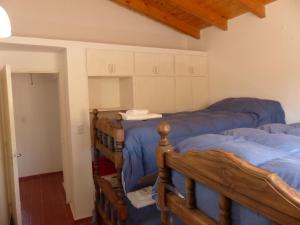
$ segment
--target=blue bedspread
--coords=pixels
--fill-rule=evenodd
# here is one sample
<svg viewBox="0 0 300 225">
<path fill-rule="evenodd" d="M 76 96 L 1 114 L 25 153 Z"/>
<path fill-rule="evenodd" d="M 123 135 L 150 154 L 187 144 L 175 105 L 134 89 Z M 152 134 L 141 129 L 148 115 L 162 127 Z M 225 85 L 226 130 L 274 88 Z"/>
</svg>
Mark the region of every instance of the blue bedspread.
<svg viewBox="0 0 300 225">
<path fill-rule="evenodd" d="M 284 123 L 284 119 L 285 115 L 284 111 L 280 103 L 276 101 L 272 100 L 268 100 L 253 98 L 249 98 L 245 97 L 243 98 L 228 98 L 220 101 L 208 107 L 209 110 L 216 111 L 220 111 L 220 110 L 232 112 L 244 112 L 253 113 L 257 115 L 260 125 L 264 124 L 277 123 Z"/>
<path fill-rule="evenodd" d="M 245 128 L 235 129 L 224 132 L 224 135 L 212 134 L 200 135 L 200 136 L 187 139 L 179 143 L 176 147 L 180 152 L 184 152 L 190 149 L 195 149 L 200 151 L 210 149 L 223 149 L 234 154 L 256 166 L 276 173 L 293 188 L 300 192 L 300 137 L 294 135 L 290 135 L 283 132 L 271 133 L 264 130 L 270 125 L 260 129 Z M 200 184 L 196 184 L 196 191 L 197 206 L 208 215 L 219 222 L 219 208 L 218 206 L 219 194 Z M 269 220 L 255 212 L 248 209 L 234 202 L 232 209 L 232 225 L 269 225 L 273 224 Z M 180 193 L 185 194 L 185 181 L 183 176 L 176 172 L 172 174 L 173 184 Z M 294 130 L 291 126 L 284 125 L 286 129 Z"/>
<path fill-rule="evenodd" d="M 189 113 L 182 113 L 167 115 L 160 119 L 154 119 L 154 120 L 134 122 L 124 121 L 123 125 L 126 131 L 125 144 L 123 151 L 124 162 L 123 171 L 124 184 L 126 192 L 139 188 L 137 184 L 139 179 L 144 176 L 153 173 L 157 171 L 156 160 L 156 148 L 159 140 L 159 136 L 157 132 L 157 127 L 162 120 L 169 122 L 173 128 L 170 137 L 171 142 L 175 145 L 184 139 L 206 133 L 219 133 L 231 128 L 246 127 L 257 127 L 257 117 L 253 114 L 245 113 L 221 112 L 211 112 L 206 110 Z"/>
<path fill-rule="evenodd" d="M 271 124 L 267 124 L 259 126 L 258 128 L 267 132 L 275 134 L 288 134 L 298 136 L 300 136 L 300 123 L 296 123 L 288 125 L 279 123 L 273 123 Z"/>
<path fill-rule="evenodd" d="M 285 123 L 285 117 L 281 105 L 277 101 L 255 99 L 251 98 L 231 98 L 216 103 L 206 110 L 168 114 L 164 115 L 162 119 L 157 119 L 146 121 L 123 121 L 123 126 L 126 132 L 125 147 L 123 151 L 124 163 L 123 169 L 124 187 L 127 192 L 132 191 L 140 187 L 137 184 L 139 179 L 144 176 L 156 172 L 157 168 L 156 163 L 156 147 L 159 140 L 159 136 L 156 130 L 159 124 L 163 120 L 169 122 L 172 128 L 170 139 L 173 145 L 174 145 L 187 138 L 207 133 L 214 133 L 216 134 L 228 129 L 243 127 L 256 127 L 263 124 L 270 123 Z"/>
</svg>

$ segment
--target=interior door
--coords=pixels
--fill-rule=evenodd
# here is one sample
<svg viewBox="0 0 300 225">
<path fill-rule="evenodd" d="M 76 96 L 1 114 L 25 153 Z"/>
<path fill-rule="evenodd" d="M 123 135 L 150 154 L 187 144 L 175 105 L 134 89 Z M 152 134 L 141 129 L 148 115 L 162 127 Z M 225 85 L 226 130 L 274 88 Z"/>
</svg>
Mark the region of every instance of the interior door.
<svg viewBox="0 0 300 225">
<path fill-rule="evenodd" d="M 21 206 L 20 202 L 19 181 L 17 162 L 18 152 L 17 154 L 16 143 L 15 128 L 14 117 L 13 100 L 12 89 L 11 70 L 9 65 L 5 65 L 0 74 L 0 106 L 1 110 L 0 121 L 1 144 L 1 148 L 4 153 L 5 168 L 6 180 L 8 203 L 9 211 L 13 220 L 13 225 L 21 225 Z"/>
</svg>

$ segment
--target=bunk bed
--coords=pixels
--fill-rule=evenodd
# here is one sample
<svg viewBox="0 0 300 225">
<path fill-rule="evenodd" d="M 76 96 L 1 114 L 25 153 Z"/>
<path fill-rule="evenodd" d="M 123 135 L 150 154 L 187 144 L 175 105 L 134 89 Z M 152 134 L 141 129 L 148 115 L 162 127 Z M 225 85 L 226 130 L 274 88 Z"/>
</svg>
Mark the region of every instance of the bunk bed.
<svg viewBox="0 0 300 225">
<path fill-rule="evenodd" d="M 94 152 L 93 167 L 96 195 L 95 205 L 97 220 L 99 224 L 141 224 L 136 221 L 130 223 L 130 214 L 140 218 L 145 222 L 146 214 L 153 214 L 152 219 L 155 218 L 159 223 L 159 213 L 155 205 L 145 208 L 145 210 L 133 210 L 126 197 L 126 193 L 148 186 L 154 185 L 157 177 L 157 170 L 155 149 L 156 149 L 159 136 L 156 131 L 157 127 L 162 120 L 166 120 L 176 128 L 170 136 L 172 143 L 176 144 L 188 138 L 207 133 L 219 133 L 229 129 L 243 127 L 256 127 L 259 125 L 270 123 L 285 123 L 284 116 L 284 112 L 277 101 L 243 98 L 237 99 L 226 99 L 208 107 L 208 109 L 191 112 L 183 112 L 163 115 L 163 119 L 155 119 L 143 121 L 124 121 L 118 114 L 116 119 L 99 118 L 99 113 L 96 108 L 93 112 L 93 140 Z M 113 184 L 102 176 L 100 170 L 99 158 L 104 157 L 112 162 L 115 168 L 116 178 Z M 142 217 L 137 215 L 141 213 Z"/>
<path fill-rule="evenodd" d="M 173 217 L 173 221 L 179 220 L 185 224 L 201 225 L 205 224 L 212 225 L 244 225 L 248 224 L 263 225 L 300 225 L 300 124 L 295 124 L 290 126 L 283 124 L 266 124 L 256 129 L 250 128 L 240 128 L 226 131 L 221 134 L 206 134 L 184 140 L 174 147 L 170 143 L 168 136 L 171 129 L 168 123 L 162 122 L 159 127 L 160 140 L 157 150 L 157 162 L 159 169 L 159 180 L 157 188 L 158 194 L 158 204 L 161 211 L 161 221 L 163 225 L 170 225 L 170 217 Z"/>
</svg>

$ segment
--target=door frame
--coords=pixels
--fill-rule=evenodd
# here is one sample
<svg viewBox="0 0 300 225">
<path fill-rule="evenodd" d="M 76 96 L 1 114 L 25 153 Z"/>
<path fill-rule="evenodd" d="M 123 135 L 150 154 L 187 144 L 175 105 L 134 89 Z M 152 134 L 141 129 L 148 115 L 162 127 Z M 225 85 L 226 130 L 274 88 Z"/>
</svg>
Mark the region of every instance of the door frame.
<svg viewBox="0 0 300 225">
<path fill-rule="evenodd" d="M 67 85 L 66 74 L 62 71 L 55 71 L 51 70 L 41 71 L 32 71 L 27 69 L 25 70 L 15 70 L 11 66 L 11 76 L 14 76 L 16 74 L 33 74 L 43 76 L 43 74 L 54 74 L 58 76 L 58 80 L 57 84 L 58 91 L 59 115 L 59 123 L 61 132 L 60 133 L 60 141 L 62 161 L 63 171 L 63 185 L 66 195 L 66 204 L 70 203 L 71 193 L 70 181 L 71 182 L 70 170 L 68 162 L 69 162 L 68 158 L 71 153 L 70 153 L 68 127 L 68 116 L 69 108 L 68 110 L 67 91 Z M 8 190 L 5 192 L 8 193 Z M 6 188 L 8 188 L 7 186 L 6 184 Z"/>
</svg>

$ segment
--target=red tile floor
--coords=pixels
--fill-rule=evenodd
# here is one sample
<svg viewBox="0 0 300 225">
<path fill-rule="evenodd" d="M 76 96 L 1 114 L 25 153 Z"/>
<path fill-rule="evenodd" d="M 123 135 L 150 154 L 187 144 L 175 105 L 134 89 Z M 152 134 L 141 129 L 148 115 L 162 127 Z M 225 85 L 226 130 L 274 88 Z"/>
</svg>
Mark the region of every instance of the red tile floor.
<svg viewBox="0 0 300 225">
<path fill-rule="evenodd" d="M 70 208 L 66 203 L 65 197 L 65 193 L 62 185 L 63 179 L 62 173 L 54 173 L 52 174 L 48 174 L 30 177 L 21 179 L 20 182 L 21 208 L 22 206 L 22 224 L 25 225 L 91 225 L 91 219 L 82 220 L 75 223 L 72 216 Z"/>
</svg>

